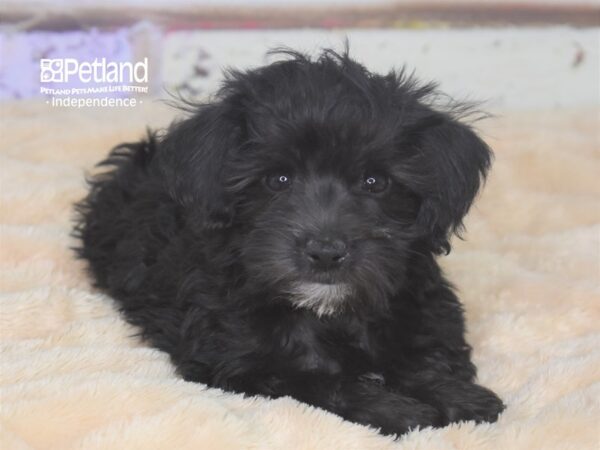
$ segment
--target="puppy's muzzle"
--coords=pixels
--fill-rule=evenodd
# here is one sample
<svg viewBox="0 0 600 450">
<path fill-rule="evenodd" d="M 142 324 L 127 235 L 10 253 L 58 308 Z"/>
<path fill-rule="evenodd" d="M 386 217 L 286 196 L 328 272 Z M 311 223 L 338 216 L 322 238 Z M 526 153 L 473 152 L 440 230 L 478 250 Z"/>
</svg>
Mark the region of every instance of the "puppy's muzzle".
<svg viewBox="0 0 600 450">
<path fill-rule="evenodd" d="M 322 237 L 320 238 L 311 238 L 306 241 L 304 253 L 311 267 L 316 270 L 323 271 L 333 270 L 341 266 L 348 257 L 348 246 L 344 240 L 339 238 Z"/>
</svg>

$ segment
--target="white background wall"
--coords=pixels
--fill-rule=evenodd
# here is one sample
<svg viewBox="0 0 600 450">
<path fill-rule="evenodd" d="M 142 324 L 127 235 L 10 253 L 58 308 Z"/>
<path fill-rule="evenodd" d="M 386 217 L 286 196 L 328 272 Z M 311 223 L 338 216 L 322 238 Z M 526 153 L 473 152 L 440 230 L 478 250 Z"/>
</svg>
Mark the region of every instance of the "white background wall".
<svg viewBox="0 0 600 450">
<path fill-rule="evenodd" d="M 439 81 L 442 90 L 459 99 L 485 100 L 487 110 L 511 108 L 553 108 L 600 105 L 600 29 L 553 28 L 498 28 L 434 30 L 358 30 L 212 31 L 178 32 L 168 36 L 164 44 L 162 80 L 170 88 L 186 84 L 204 94 L 212 92 L 219 86 L 224 68 L 231 67 L 242 69 L 268 63 L 267 51 L 271 48 L 284 45 L 316 55 L 321 47 L 341 48 L 344 38 L 349 38 L 352 55 L 374 71 L 385 72 L 404 65 L 422 79 Z M 205 76 L 194 76 L 196 65 Z"/>
</svg>

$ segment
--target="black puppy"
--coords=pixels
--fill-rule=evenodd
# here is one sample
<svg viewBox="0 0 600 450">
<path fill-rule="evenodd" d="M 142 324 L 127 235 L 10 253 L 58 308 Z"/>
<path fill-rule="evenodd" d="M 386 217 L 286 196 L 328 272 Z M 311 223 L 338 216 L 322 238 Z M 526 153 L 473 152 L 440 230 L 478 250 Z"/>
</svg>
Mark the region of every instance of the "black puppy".
<svg viewBox="0 0 600 450">
<path fill-rule="evenodd" d="M 79 255 L 88 261 L 97 286 L 115 298 L 128 321 L 140 327 L 143 338 L 170 355 L 182 378 L 249 395 L 289 396 L 339 415 L 347 420 L 380 428 L 383 433 L 403 433 L 413 427 L 442 426 L 459 420 L 495 421 L 504 406 L 495 394 L 473 382 L 476 373 L 465 338 L 462 306 L 441 272 L 434 255 L 450 251 L 449 238 L 460 226 L 490 165 L 491 152 L 469 127 L 458 122 L 458 109 L 440 111 L 431 106 L 436 90 L 400 73 L 373 74 L 344 54 L 326 51 L 316 60 L 290 51 L 287 59 L 255 70 L 231 73 L 213 102 L 197 106 L 192 117 L 171 126 L 164 135 L 117 147 L 101 165 L 112 169 L 92 179 L 90 195 L 78 205 L 77 234 L 83 242 Z"/>
</svg>

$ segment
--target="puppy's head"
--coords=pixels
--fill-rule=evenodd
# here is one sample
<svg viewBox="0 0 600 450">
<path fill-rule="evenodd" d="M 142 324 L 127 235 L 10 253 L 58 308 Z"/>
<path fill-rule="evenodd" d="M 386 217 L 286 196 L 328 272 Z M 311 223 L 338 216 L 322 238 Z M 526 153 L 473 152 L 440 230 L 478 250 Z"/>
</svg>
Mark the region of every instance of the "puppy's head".
<svg viewBox="0 0 600 450">
<path fill-rule="evenodd" d="M 470 128 L 448 111 L 438 111 L 431 106 L 435 86 L 419 84 L 409 77 L 393 72 L 384 76 L 373 74 L 346 56 L 326 50 L 316 61 L 292 52 L 287 60 L 248 72 L 232 72 L 214 102 L 202 107 L 193 117 L 173 127 L 163 141 L 161 168 L 172 195 L 187 208 L 190 225 L 226 241 L 228 250 L 237 254 L 245 275 L 245 282 L 274 301 L 288 301 L 324 315 L 357 308 L 386 308 L 386 299 L 402 286 L 410 257 L 415 254 L 449 252 L 449 237 L 459 229 L 490 164 L 491 152 Z"/>
</svg>

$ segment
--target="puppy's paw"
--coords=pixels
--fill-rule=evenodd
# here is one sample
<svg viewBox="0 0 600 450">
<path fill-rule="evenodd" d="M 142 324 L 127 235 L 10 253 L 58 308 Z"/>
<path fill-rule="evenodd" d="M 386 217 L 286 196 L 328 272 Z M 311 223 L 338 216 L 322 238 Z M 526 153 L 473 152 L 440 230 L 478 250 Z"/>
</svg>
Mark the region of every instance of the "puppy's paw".
<svg viewBox="0 0 600 450">
<path fill-rule="evenodd" d="M 468 388 L 456 393 L 454 402 L 450 402 L 445 404 L 442 409 L 443 413 L 447 419 L 448 423 L 473 420 L 478 423 L 485 422 L 495 422 L 505 407 L 502 401 L 491 391 L 478 385 L 472 384 Z"/>
<path fill-rule="evenodd" d="M 430 427 L 438 427 L 443 423 L 443 419 L 439 411 L 432 406 L 420 403 L 414 403 L 407 409 L 396 411 L 395 417 L 390 416 L 388 420 L 372 423 L 372 425 L 380 427 L 380 433 L 387 435 L 395 435 L 400 436 L 412 430 Z"/>
<path fill-rule="evenodd" d="M 378 428 L 382 434 L 399 436 L 413 429 L 439 426 L 443 424 L 443 417 L 438 408 L 389 389 L 376 381 L 370 379 L 366 381 L 360 381 L 351 384 L 337 396 L 338 407 L 336 412 L 348 420 Z"/>
</svg>

